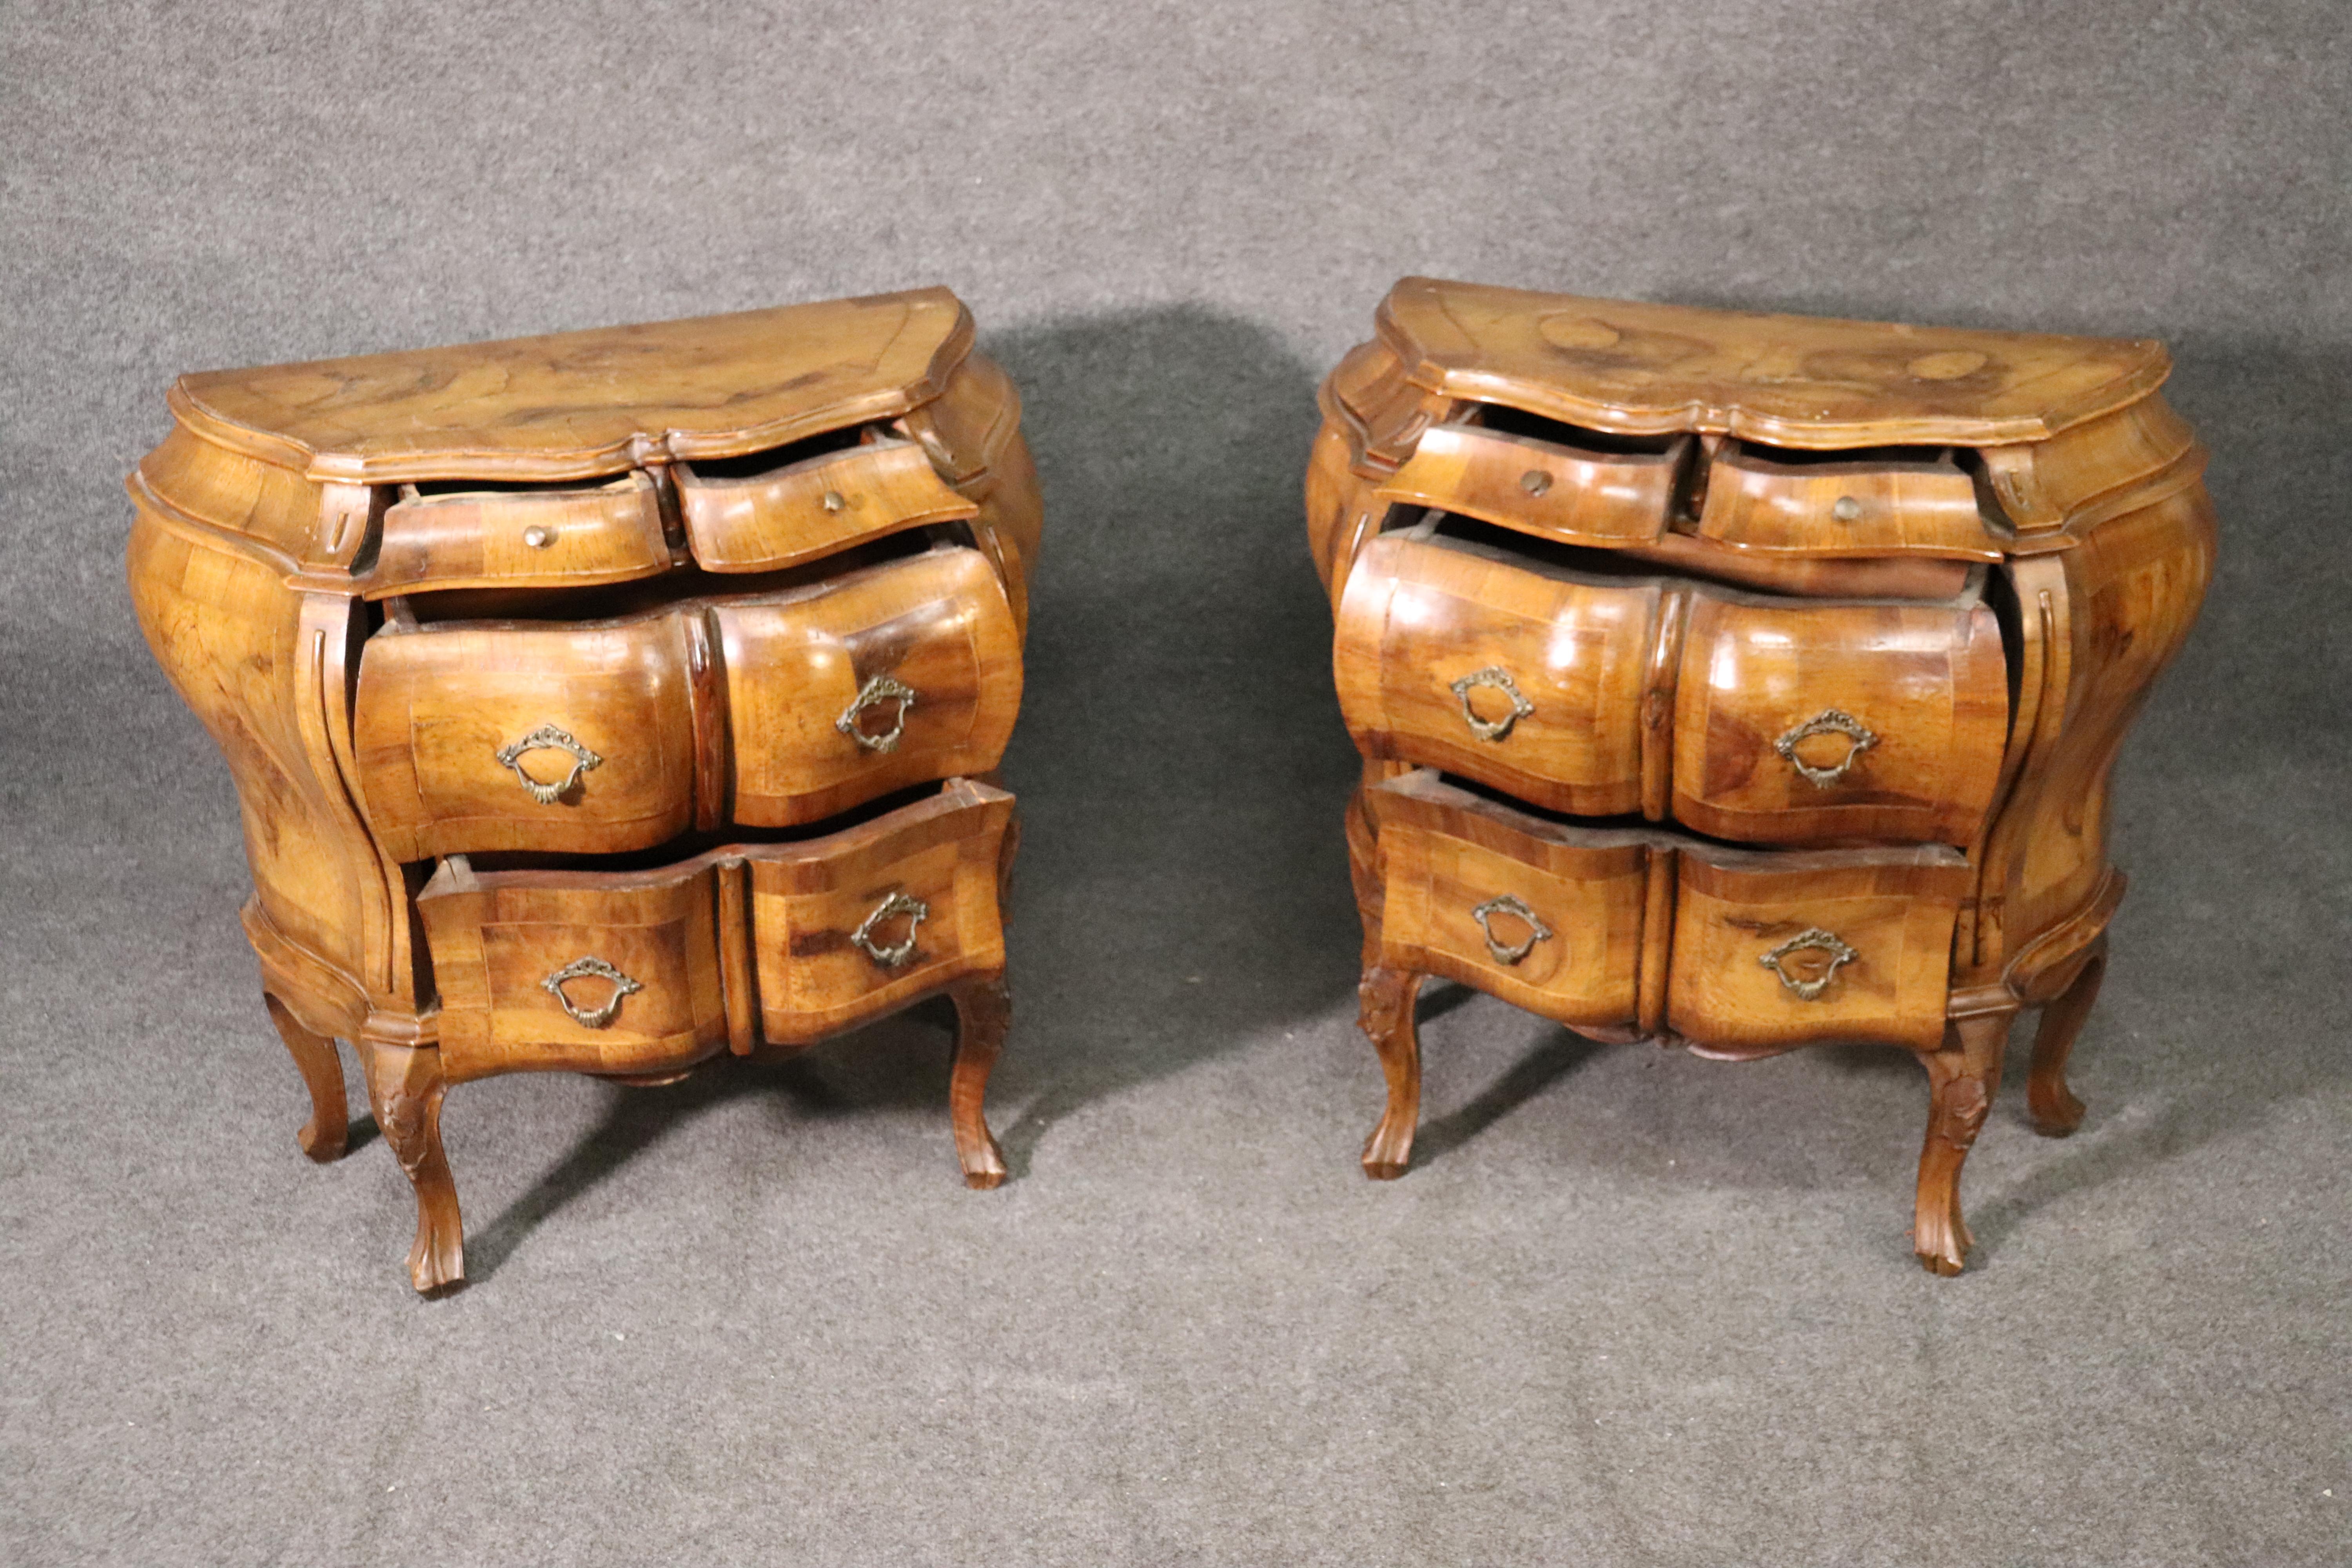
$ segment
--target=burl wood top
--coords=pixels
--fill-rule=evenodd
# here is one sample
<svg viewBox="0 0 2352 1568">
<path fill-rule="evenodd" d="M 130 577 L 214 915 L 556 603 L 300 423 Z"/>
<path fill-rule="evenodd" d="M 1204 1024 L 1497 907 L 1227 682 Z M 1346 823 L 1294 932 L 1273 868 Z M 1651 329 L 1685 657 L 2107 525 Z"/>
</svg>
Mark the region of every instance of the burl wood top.
<svg viewBox="0 0 2352 1568">
<path fill-rule="evenodd" d="M 1701 429 L 1814 449 L 1871 444 L 1952 443 L 1982 446 L 2033 441 L 2146 396 L 2164 381 L 2170 361 L 2161 342 L 1888 324 L 1600 300 L 1410 277 L 1397 283 L 1379 311 L 1379 334 L 1415 384 L 1449 396 L 1508 404 L 1578 425 L 1633 434 Z"/>
<path fill-rule="evenodd" d="M 170 395 L 173 413 L 199 435 L 322 479 L 373 482 L 446 478 L 562 479 L 617 471 L 652 456 L 713 457 L 756 450 L 845 424 L 894 417 L 938 396 L 973 342 L 972 318 L 949 289 L 938 288 L 858 299 L 440 348 L 184 375 Z"/>
</svg>

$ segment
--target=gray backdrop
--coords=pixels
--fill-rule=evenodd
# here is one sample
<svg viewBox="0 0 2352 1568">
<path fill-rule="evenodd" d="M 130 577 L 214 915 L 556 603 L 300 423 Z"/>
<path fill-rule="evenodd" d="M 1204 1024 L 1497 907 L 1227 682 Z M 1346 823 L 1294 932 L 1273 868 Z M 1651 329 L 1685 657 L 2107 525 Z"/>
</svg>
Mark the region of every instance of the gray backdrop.
<svg viewBox="0 0 2352 1568">
<path fill-rule="evenodd" d="M 0 5 L 0 1558 L 12 1563 L 2329 1563 L 2352 1556 L 2347 1363 L 2345 724 L 2352 24 L 2337 4 L 1053 5 Z M 958 289 L 1023 386 L 1049 507 L 1024 716 L 1006 769 L 1028 816 L 1013 941 L 1017 1022 L 992 1103 L 1016 1178 L 995 1194 L 961 1189 L 947 1138 L 945 1020 L 928 1008 L 775 1068 L 725 1064 L 665 1090 L 512 1078 L 455 1093 L 446 1131 L 469 1221 L 470 1290 L 421 1304 L 404 1282 L 410 1191 L 378 1141 L 325 1170 L 296 1152 L 302 1090 L 267 1025 L 234 915 L 246 879 L 226 771 L 149 662 L 123 605 L 121 475 L 167 428 L 162 393 L 177 372 L 744 308 L 938 282 Z M 1351 770 L 1296 499 L 1317 378 L 1409 270 L 1607 295 L 2169 339 L 2177 404 L 2210 442 L 2224 558 L 2199 636 L 2141 721 L 2118 782 L 2119 858 L 2134 875 L 2105 999 L 2076 1056 L 2090 1121 L 2065 1143 L 2025 1130 L 2021 1056 L 1966 1178 L 1979 1261 L 1956 1282 L 1920 1272 L 1906 1243 L 1925 1080 L 1899 1052 L 1824 1050 L 1742 1068 L 1588 1044 L 1454 990 L 1427 1003 L 1428 1117 L 1414 1172 L 1376 1187 L 1355 1171 L 1381 1079 L 1351 1021 L 1355 932 L 1339 824 Z"/>
</svg>

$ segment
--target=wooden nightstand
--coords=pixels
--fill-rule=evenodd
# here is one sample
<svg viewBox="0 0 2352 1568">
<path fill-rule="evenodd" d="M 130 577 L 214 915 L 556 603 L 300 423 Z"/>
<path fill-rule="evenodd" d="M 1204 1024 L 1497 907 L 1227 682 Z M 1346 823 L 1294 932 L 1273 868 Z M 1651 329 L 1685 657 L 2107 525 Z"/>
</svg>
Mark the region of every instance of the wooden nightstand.
<svg viewBox="0 0 2352 1568">
<path fill-rule="evenodd" d="M 1362 1156 L 1368 1174 L 1397 1176 L 1408 1163 L 1420 1097 L 1413 1004 L 1423 975 L 1445 975 L 1602 1040 L 1650 1039 L 1736 1060 L 1829 1041 L 1893 1042 L 1919 1053 L 1933 1100 L 1918 1179 L 1915 1248 L 1930 1269 L 1957 1273 L 1969 1246 L 1958 1179 L 1998 1083 L 2008 1026 L 2021 1005 L 2042 1006 L 2028 1100 L 2037 1128 L 2062 1136 L 2081 1120 L 2063 1068 L 2105 971 L 2105 931 L 2125 885 L 2105 857 L 2107 776 L 2131 718 L 2196 618 L 2216 548 L 2201 447 L 2157 393 L 2169 364 L 2161 344 L 1716 312 L 1405 279 L 1380 308 L 1377 334 L 1328 377 L 1306 493 L 1312 548 L 1333 597 L 1337 688 L 1366 773 L 1347 818 L 1365 939 L 1361 1019 L 1386 1068 L 1390 1102 Z"/>
<path fill-rule="evenodd" d="M 419 1217 L 410 1274 L 421 1291 L 462 1279 L 461 1223 L 437 1125 L 448 1085 L 509 1071 L 566 1068 L 639 1083 L 669 1081 L 711 1056 L 798 1048 L 945 991 L 960 1017 L 950 1106 L 965 1179 L 985 1188 L 1003 1179 L 982 1100 L 1008 1018 L 1000 892 L 1017 842 L 1013 798 L 992 781 L 1020 701 L 1027 578 L 1039 544 L 1039 500 L 1009 379 L 971 350 L 972 319 L 950 292 L 936 289 L 698 320 L 184 377 L 169 395 L 177 426 L 128 482 L 137 510 L 127 565 L 137 614 L 159 663 L 220 744 L 237 784 L 256 893 L 244 910 L 271 1016 L 313 1096 L 301 1146 L 322 1162 L 343 1152 L 346 1110 L 334 1037 L 352 1042 L 380 1129 L 417 1190 Z"/>
</svg>

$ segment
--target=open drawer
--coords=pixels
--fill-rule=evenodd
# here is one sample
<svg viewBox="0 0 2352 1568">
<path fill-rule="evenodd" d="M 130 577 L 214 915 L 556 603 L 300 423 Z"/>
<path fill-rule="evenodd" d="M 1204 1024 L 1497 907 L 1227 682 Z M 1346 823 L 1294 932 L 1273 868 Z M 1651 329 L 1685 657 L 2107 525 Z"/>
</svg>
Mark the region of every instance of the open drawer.
<svg viewBox="0 0 2352 1568">
<path fill-rule="evenodd" d="M 1655 829 L 1582 826 L 1518 808 L 1420 770 L 1365 789 L 1364 805 L 1375 826 L 1381 890 L 1381 964 L 1392 969 L 1444 975 L 1574 1027 L 1676 1035 L 1706 1053 L 1749 1057 L 1827 1041 L 1882 1041 L 1932 1050 L 1942 1039 L 1957 912 L 1973 882 L 1964 856 L 1940 846 L 1822 851 L 1748 851 Z"/>
<path fill-rule="evenodd" d="M 453 1080 L 531 1068 L 639 1076 L 677 1070 L 721 1049 L 805 1045 L 885 1015 L 959 979 L 1003 967 L 999 885 L 1014 798 L 1002 790 L 958 778 L 927 797 L 838 831 L 790 843 L 727 846 L 668 866 L 641 870 L 478 869 L 465 857 L 446 858 L 415 900 L 433 955 L 444 1065 Z"/>
<path fill-rule="evenodd" d="M 597 622 L 462 621 L 385 626 L 363 651 L 354 721 L 357 767 L 369 819 L 395 859 L 500 849 L 596 854 L 646 849 L 697 827 L 800 826 L 922 781 L 994 769 L 1014 722 L 1023 686 L 1017 634 L 1003 585 L 977 550 L 945 546 L 781 593 L 679 601 L 643 614 Z"/>
<path fill-rule="evenodd" d="M 1977 585 L 1947 601 L 1801 599 L 1765 595 L 1631 570 L 1616 557 L 1581 552 L 1590 567 L 1418 530 L 1383 534 L 1363 547 L 1339 600 L 1333 665 L 1343 719 L 1364 756 L 1443 768 L 1555 811 L 1592 817 L 1639 812 L 1716 837 L 1759 844 L 1826 845 L 1879 841 L 1970 842 L 1990 806 L 2007 737 L 2006 658 L 1998 618 Z"/>
</svg>

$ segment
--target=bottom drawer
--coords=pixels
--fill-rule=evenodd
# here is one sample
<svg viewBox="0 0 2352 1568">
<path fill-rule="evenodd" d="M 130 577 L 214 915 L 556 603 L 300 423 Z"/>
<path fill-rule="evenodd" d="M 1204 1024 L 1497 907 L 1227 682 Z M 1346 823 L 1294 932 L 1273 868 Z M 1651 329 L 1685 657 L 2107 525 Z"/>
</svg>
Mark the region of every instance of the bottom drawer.
<svg viewBox="0 0 2352 1568">
<path fill-rule="evenodd" d="M 894 1010 L 957 979 L 1003 968 L 999 867 L 1014 797 L 987 785 L 954 779 L 935 795 L 834 833 L 786 843 L 730 846 L 668 866 L 642 871 L 476 870 L 465 857 L 446 858 L 415 901 L 430 943 L 440 1001 L 442 1064 L 453 1080 L 530 1068 L 631 1075 L 674 1071 L 722 1049 L 811 1043 Z"/>
<path fill-rule="evenodd" d="M 1879 1041 L 1933 1050 L 1942 1041 L 1955 918 L 1973 875 L 1960 854 L 1938 845 L 1820 852 L 1744 850 L 1650 828 L 1583 827 L 1473 793 L 1425 769 L 1366 789 L 1363 803 L 1379 833 L 1381 963 L 1457 980 L 1570 1026 L 1675 1033 L 1701 1051 L 1752 1056 L 1828 1040 Z"/>
</svg>

